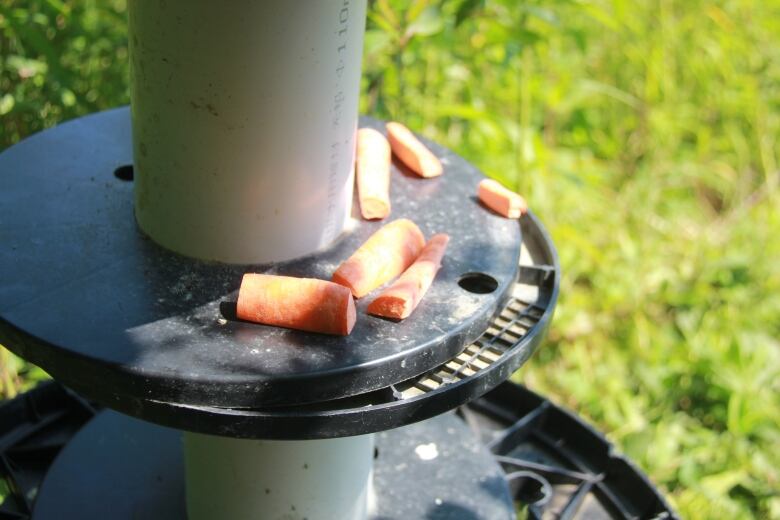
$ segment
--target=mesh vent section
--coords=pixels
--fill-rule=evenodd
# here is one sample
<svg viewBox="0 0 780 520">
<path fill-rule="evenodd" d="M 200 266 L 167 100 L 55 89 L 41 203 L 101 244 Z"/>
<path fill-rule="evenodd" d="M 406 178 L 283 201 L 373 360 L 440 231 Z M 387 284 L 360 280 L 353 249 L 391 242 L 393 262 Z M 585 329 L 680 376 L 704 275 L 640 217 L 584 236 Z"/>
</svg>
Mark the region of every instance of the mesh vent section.
<svg viewBox="0 0 780 520">
<path fill-rule="evenodd" d="M 476 340 L 465 348 L 459 355 L 429 372 L 395 386 L 395 396 L 400 399 L 407 399 L 421 395 L 472 376 L 498 362 L 505 353 L 518 346 L 522 339 L 531 333 L 544 314 L 545 309 L 537 304 L 525 301 L 513 296 L 503 310 L 496 316 L 483 334 Z"/>
</svg>

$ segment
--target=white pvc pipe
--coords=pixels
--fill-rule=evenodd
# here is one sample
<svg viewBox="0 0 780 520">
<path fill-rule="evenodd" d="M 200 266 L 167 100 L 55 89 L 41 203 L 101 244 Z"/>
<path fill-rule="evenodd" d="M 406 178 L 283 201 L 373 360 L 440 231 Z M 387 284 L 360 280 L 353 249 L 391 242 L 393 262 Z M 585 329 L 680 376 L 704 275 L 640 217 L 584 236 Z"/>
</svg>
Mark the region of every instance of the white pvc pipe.
<svg viewBox="0 0 780 520">
<path fill-rule="evenodd" d="M 188 256 L 231 263 L 256 263 L 280 261 L 304 255 L 327 246 L 345 229 L 352 200 L 354 149 L 366 0 L 129 0 L 129 14 L 136 218 L 142 230 L 160 245 Z"/>
<path fill-rule="evenodd" d="M 129 0 L 129 16 L 136 218 L 142 230 L 162 246 L 191 257 L 233 263 L 275 262 L 311 253 L 330 244 L 343 230 L 350 213 L 361 60 L 367 0 Z M 362 520 L 366 519 L 373 458 L 373 436 L 297 442 L 245 440 L 184 433 L 187 514 L 191 520 L 287 518 Z"/>
<path fill-rule="evenodd" d="M 370 491 L 374 445 L 374 435 L 309 441 L 266 441 L 234 439 L 185 432 L 184 437 L 188 520 L 305 518 L 309 520 L 366 520 Z"/>
</svg>

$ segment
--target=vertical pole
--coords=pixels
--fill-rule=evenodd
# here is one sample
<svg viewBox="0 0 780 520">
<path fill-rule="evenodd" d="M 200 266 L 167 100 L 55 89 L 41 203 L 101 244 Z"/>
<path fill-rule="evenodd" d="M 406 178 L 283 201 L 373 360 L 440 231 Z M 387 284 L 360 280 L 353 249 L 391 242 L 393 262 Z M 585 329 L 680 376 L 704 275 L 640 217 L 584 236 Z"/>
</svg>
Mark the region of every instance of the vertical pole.
<svg viewBox="0 0 780 520">
<path fill-rule="evenodd" d="M 326 247 L 343 231 L 351 209 L 361 61 L 367 0 L 153 0 L 129 0 L 129 17 L 136 218 L 141 229 L 159 245 L 187 256 L 230 263 L 259 263 L 283 261 Z M 309 441 L 253 441 L 184 433 L 188 513 L 191 520 L 222 518 L 290 518 L 362 520 L 366 517 L 373 456 L 373 436 Z"/>
<path fill-rule="evenodd" d="M 354 437 L 308 441 L 265 441 L 236 439 L 189 433 L 184 434 L 187 492 L 187 508 L 189 520 L 237 519 L 270 519 L 283 518 L 317 520 L 323 519 L 354 520 L 365 520 L 372 473 L 374 438 L 373 434 Z"/>
<path fill-rule="evenodd" d="M 212 0 L 129 0 L 129 16 L 136 217 L 141 229 L 161 246 L 195 258 L 233 263 L 261 263 L 288 260 L 326 247 L 342 232 L 350 214 L 362 49 L 367 0 L 233 0 L 225 3 Z"/>
</svg>

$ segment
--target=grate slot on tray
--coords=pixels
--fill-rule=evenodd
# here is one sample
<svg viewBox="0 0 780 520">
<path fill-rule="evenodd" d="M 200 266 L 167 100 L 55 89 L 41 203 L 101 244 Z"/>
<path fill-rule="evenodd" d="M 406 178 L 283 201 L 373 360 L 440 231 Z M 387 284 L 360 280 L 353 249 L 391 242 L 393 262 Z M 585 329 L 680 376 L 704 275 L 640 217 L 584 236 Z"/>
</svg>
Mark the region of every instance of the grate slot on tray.
<svg viewBox="0 0 780 520">
<path fill-rule="evenodd" d="M 500 360 L 505 353 L 514 348 L 527 336 L 541 319 L 544 313 L 544 309 L 515 297 L 512 297 L 502 311 L 496 316 L 482 335 L 451 360 L 416 378 L 394 385 L 396 398 L 409 399 L 476 375 Z"/>
</svg>

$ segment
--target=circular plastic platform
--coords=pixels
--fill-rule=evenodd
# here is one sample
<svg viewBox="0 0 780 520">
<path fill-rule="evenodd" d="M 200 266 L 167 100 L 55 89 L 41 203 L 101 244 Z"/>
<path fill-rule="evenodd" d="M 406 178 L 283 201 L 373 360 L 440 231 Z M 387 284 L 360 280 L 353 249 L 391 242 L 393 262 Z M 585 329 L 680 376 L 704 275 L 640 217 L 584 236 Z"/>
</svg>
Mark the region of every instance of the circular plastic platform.
<svg viewBox="0 0 780 520">
<path fill-rule="evenodd" d="M 522 232 L 517 221 L 503 219 L 482 206 L 474 196 L 482 174 L 459 156 L 433 143 L 427 143 L 443 162 L 446 174 L 436 179 L 419 179 L 395 165 L 392 180 L 393 219 L 407 217 L 417 222 L 426 236 L 443 231 L 452 237 L 442 267 L 421 305 L 411 317 L 397 324 L 364 313 L 370 297 L 358 300 L 358 323 L 348 337 L 333 337 L 236 321 L 230 311 L 243 273 L 262 272 L 329 279 L 338 265 L 383 224 L 354 219 L 353 228 L 328 250 L 295 261 L 265 266 L 234 266 L 197 261 L 168 252 L 147 239 L 138 229 L 133 214 L 132 158 L 129 109 L 122 108 L 74 120 L 34 136 L 0 153 L 0 330 L 0 342 L 86 396 L 140 417 L 156 402 L 185 407 L 253 408 L 319 402 L 375 391 L 415 377 L 453 358 L 485 331 L 495 313 L 502 308 L 517 276 Z M 380 122 L 364 119 L 361 125 L 382 128 Z"/>
<path fill-rule="evenodd" d="M 271 439 L 311 439 L 357 435 L 386 430 L 433 417 L 475 399 L 503 382 L 529 358 L 542 341 L 553 315 L 557 299 L 560 276 L 556 253 L 549 238 L 533 213 L 520 219 L 523 235 L 519 275 L 502 310 L 493 317 L 482 334 L 457 355 L 418 376 L 369 393 L 308 405 L 254 409 L 234 409 L 209 406 L 186 406 L 151 400 L 140 403 L 138 409 L 125 409 L 118 402 L 113 408 L 167 426 L 223 436 Z"/>
<path fill-rule="evenodd" d="M 507 507 L 512 499 L 519 518 L 565 518 L 577 520 L 636 519 L 670 519 L 678 517 L 657 489 L 630 461 L 615 452 L 608 440 L 577 417 L 517 384 L 505 383 L 452 415 L 378 435 L 375 518 L 423 518 L 463 520 L 513 518 Z M 183 476 L 176 432 L 112 414 L 97 414 L 88 402 L 55 383 L 47 383 L 0 407 L 0 481 L 10 493 L 0 503 L 0 518 L 19 520 L 68 518 L 67 513 L 88 520 L 111 504 L 111 519 L 137 518 L 127 512 L 143 513 L 143 518 L 179 517 L 183 507 Z M 437 445 L 432 459 L 430 442 Z"/>
</svg>

